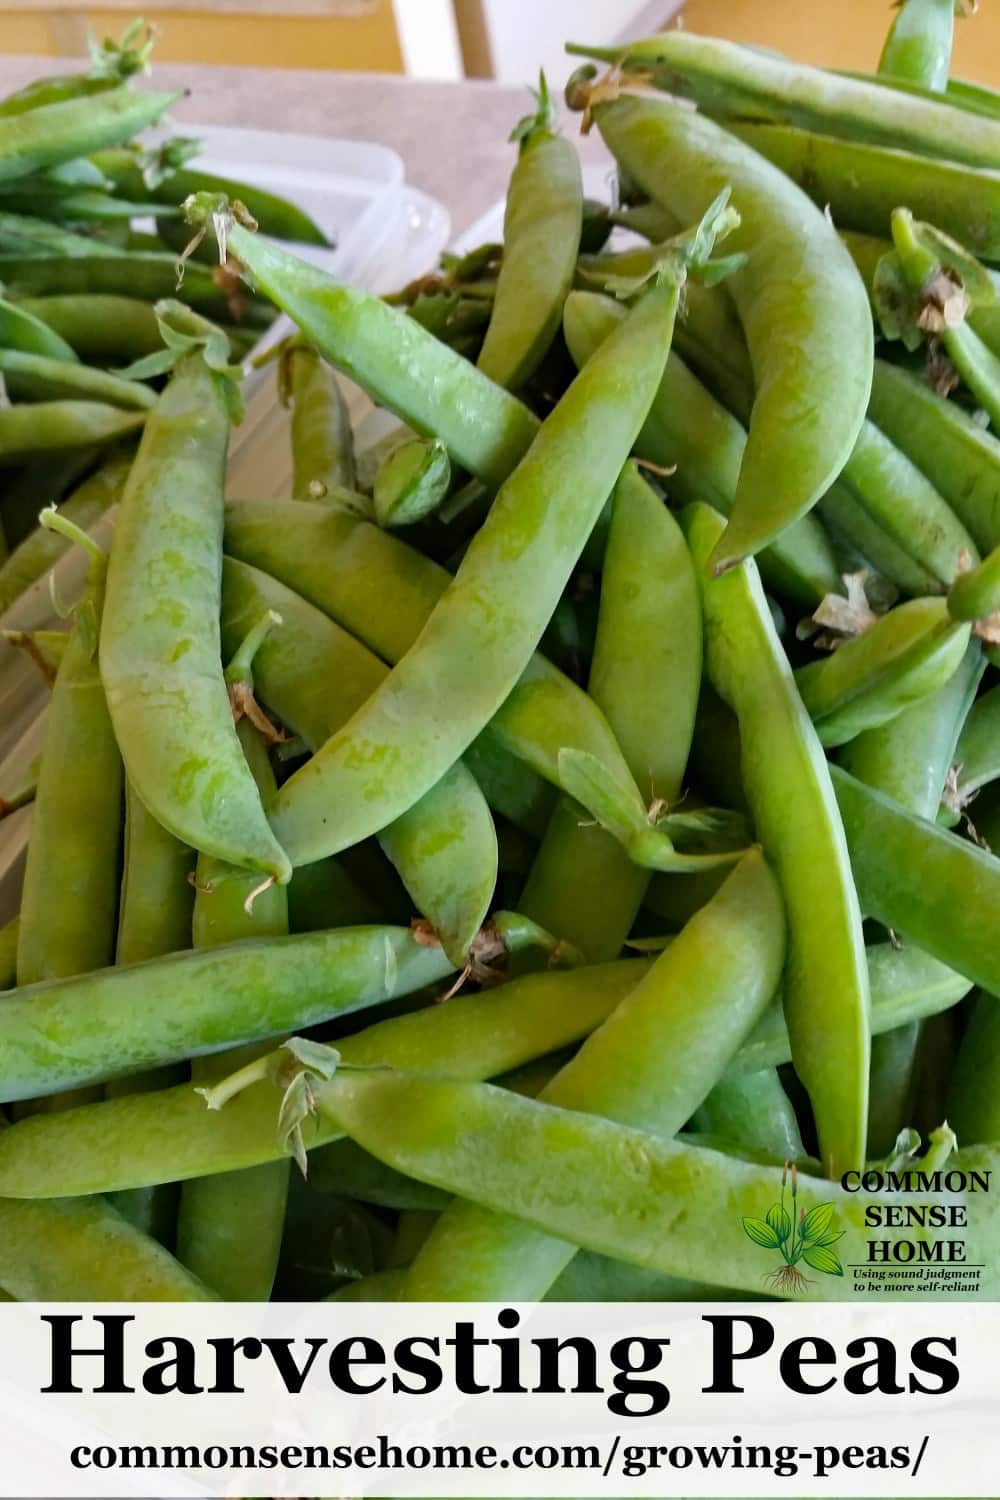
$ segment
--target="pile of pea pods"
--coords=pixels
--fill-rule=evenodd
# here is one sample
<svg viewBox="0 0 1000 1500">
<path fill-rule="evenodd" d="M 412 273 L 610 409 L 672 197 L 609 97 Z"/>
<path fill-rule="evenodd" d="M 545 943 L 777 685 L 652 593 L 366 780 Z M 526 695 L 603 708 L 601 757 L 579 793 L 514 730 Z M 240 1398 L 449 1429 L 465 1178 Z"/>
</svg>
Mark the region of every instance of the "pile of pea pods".
<svg viewBox="0 0 1000 1500">
<path fill-rule="evenodd" d="M 1000 95 L 949 79 L 953 0 L 904 0 L 875 73 L 845 75 L 678 30 L 614 53 L 580 46 L 566 101 L 606 142 L 618 169 L 613 202 L 585 199 L 576 147 L 542 80 L 531 112 L 514 128 L 504 234 L 383 300 L 334 280 L 288 243 L 320 235 L 295 207 L 187 167 L 184 142 L 146 153 L 132 138 L 170 103 L 128 79 L 146 63 L 140 35 L 98 51 L 91 76 L 45 80 L 0 105 L 0 367 L 11 399 L 0 411 L 5 612 L 71 548 L 87 570 L 58 630 L 9 631 L 51 682 L 41 756 L 21 785 L 0 786 L 4 813 L 31 821 L 19 915 L 0 934 L 0 1289 L 14 1299 L 664 1300 L 855 1295 L 836 1242 L 864 1232 L 865 1203 L 842 1180 L 863 1167 L 996 1171 L 1000 1131 L 1000 427 Z M 294 478 L 287 499 L 226 495 L 226 455 L 253 343 L 279 308 L 298 329 L 257 372 L 285 403 Z M 1000 1293 L 1000 1212 L 979 1198 L 964 1232 L 986 1296 Z M 342 376 L 393 417 L 387 437 L 356 450 Z M 156 245 L 130 227 L 152 209 Z M 768 1245 L 784 1268 L 764 1281 Z"/>
</svg>

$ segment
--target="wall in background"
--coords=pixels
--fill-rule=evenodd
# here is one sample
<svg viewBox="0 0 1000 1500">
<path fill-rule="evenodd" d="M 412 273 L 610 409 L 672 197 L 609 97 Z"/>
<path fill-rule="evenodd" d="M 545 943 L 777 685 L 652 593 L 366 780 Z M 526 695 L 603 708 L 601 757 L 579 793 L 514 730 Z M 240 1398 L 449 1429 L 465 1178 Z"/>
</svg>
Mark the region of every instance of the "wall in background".
<svg viewBox="0 0 1000 1500">
<path fill-rule="evenodd" d="M 566 40 L 588 41 L 603 45 L 619 39 L 639 16 L 649 14 L 649 30 L 662 23 L 675 8 L 676 0 L 650 5 L 648 0 L 454 0 L 468 75 L 494 78 L 510 84 L 534 83 L 540 66 L 544 68 L 553 87 L 560 89 L 573 66 L 563 50 Z"/>
<path fill-rule="evenodd" d="M 874 69 L 894 11 L 887 0 L 834 0 L 834 4 L 820 4 L 813 0 L 687 0 L 682 11 L 685 28 L 774 48 L 802 62 L 859 69 Z M 953 73 L 1000 88 L 1000 7 L 995 0 L 983 0 L 977 15 L 957 21 Z"/>
</svg>

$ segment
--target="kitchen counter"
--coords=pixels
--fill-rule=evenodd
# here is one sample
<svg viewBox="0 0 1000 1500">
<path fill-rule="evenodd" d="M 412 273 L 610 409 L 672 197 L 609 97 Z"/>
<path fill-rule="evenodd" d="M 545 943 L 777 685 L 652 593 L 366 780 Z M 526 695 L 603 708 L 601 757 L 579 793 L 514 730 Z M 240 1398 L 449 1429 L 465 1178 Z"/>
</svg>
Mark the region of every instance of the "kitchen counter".
<svg viewBox="0 0 1000 1500">
<path fill-rule="evenodd" d="M 170 112 L 180 131 L 189 131 L 199 123 L 273 129 L 379 142 L 397 151 L 404 160 L 408 182 L 442 201 L 451 213 L 454 232 L 459 233 L 504 194 L 515 153 L 507 138 L 514 123 L 532 107 L 528 91 L 482 81 L 436 82 L 385 75 L 173 64 L 153 67 L 156 87 L 190 89 L 190 95 Z M 6 93 L 37 77 L 68 70 L 72 64 L 50 58 L 0 57 L 0 93 Z M 608 160 L 598 136 L 579 137 L 575 116 L 566 115 L 565 129 L 577 135 L 584 163 Z"/>
</svg>

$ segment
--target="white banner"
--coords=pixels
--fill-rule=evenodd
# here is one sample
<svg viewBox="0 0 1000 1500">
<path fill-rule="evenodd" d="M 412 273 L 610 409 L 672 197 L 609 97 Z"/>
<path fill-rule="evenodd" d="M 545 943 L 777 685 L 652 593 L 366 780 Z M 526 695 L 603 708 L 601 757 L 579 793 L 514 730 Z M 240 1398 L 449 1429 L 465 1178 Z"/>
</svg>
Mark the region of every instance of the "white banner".
<svg viewBox="0 0 1000 1500">
<path fill-rule="evenodd" d="M 1000 1304 L 868 1303 L 851 1304 L 376 1304 L 14 1304 L 1 1306 L 0 1485 L 4 1496 L 716 1496 L 996 1496 L 1000 1464 Z"/>
</svg>

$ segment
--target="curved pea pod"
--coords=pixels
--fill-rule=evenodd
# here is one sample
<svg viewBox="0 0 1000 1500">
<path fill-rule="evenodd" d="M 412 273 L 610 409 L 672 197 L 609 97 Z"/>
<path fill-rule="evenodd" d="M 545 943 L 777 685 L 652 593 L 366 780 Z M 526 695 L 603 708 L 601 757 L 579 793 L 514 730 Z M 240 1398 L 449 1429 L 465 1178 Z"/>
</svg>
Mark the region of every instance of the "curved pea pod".
<svg viewBox="0 0 1000 1500">
<path fill-rule="evenodd" d="M 715 1150 L 687 1145 L 590 1114 L 523 1098 L 497 1087 L 387 1069 L 365 1073 L 343 1069 L 318 1089 L 318 1105 L 370 1152 L 403 1173 L 502 1213 L 513 1200 L 523 1221 L 550 1236 L 654 1270 L 724 1286 L 759 1290 L 763 1265 L 760 1240 L 744 1233 L 743 1221 L 762 1221 L 782 1200 L 789 1169 L 742 1161 Z M 866 1204 L 839 1184 L 798 1173 L 794 1179 L 796 1215 L 831 1207 L 847 1233 L 842 1257 L 860 1253 L 867 1237 Z M 989 1250 L 996 1226 L 991 1212 L 970 1207 L 967 1194 L 930 1194 L 946 1213 L 953 1207 L 974 1225 L 967 1252 L 987 1267 L 986 1287 L 998 1285 Z M 783 1283 L 785 1288 L 815 1300 L 852 1300 L 853 1283 L 841 1273 Z M 996 1152 L 982 1147 L 951 1156 L 948 1167 L 986 1172 L 996 1169 Z M 906 1204 L 907 1194 L 883 1195 L 882 1204 Z M 402 1118 L 409 1123 L 404 1133 L 389 1123 Z M 784 1263 L 775 1255 L 771 1267 L 779 1271 Z"/>
<path fill-rule="evenodd" d="M 107 443 L 138 432 L 145 421 L 145 413 L 124 411 L 100 402 L 85 400 L 54 400 L 39 403 L 10 406 L 0 409 L 0 463 L 7 463 L 31 455 Z"/>
<path fill-rule="evenodd" d="M 953 759 L 962 759 L 956 745 L 986 663 L 978 641 L 970 643 L 960 664 L 944 686 L 881 727 L 864 731 L 843 748 L 838 759 L 843 768 L 864 783 L 885 794 L 919 817 L 934 820 Z"/>
<path fill-rule="evenodd" d="M 966 652 L 970 636 L 969 627 L 953 620 L 946 600 L 935 598 L 908 601 L 892 610 L 861 635 L 840 645 L 831 655 L 800 668 L 794 675 L 798 691 L 816 726 L 821 743 L 828 747 L 844 744 L 862 732 L 888 722 L 912 704 L 942 688 L 958 668 Z"/>
<path fill-rule="evenodd" d="M 831 1178 L 864 1160 L 869 1052 L 869 989 L 859 910 L 845 840 L 820 743 L 798 692 L 752 564 L 709 582 L 703 568 L 724 524 L 714 511 L 701 505 L 688 508 L 683 519 L 696 565 L 701 571 L 706 631 L 706 667 L 711 684 L 737 715 L 740 727 L 743 782 L 759 837 L 777 870 L 788 910 L 789 952 L 785 984 L 785 1004 L 796 1069 L 811 1097 L 824 1165 Z M 837 1057 L 836 1071 L 829 1065 L 832 1053 Z"/>
<path fill-rule="evenodd" d="M 758 850 L 747 855 L 711 903 L 692 920 L 628 997 L 543 1090 L 540 1098 L 563 1108 L 597 1113 L 672 1136 L 704 1098 L 768 1002 L 779 977 L 785 949 L 784 913 L 778 885 Z M 414 1300 L 515 1298 L 540 1299 L 574 1253 L 572 1246 L 536 1233 L 519 1221 L 456 1202 L 438 1222 L 409 1270 L 405 1296 Z M 698 1007 L 690 1007 L 692 984 L 698 989 Z M 664 1064 L 670 1059 L 669 1084 L 664 1081 Z"/>
<path fill-rule="evenodd" d="M 177 258 L 173 254 L 151 251 L 131 251 L 115 255 L 30 257 L 17 255 L 0 255 L 0 278 L 5 284 L 7 296 L 14 301 L 73 295 L 107 295 L 136 298 L 152 303 L 177 296 Z M 274 316 L 273 309 L 246 296 L 243 290 L 221 291 L 210 266 L 187 264 L 183 285 L 183 301 L 207 315 L 222 321 L 248 322 L 251 326 L 267 326 Z"/>
<path fill-rule="evenodd" d="M 680 795 L 690 746 L 701 674 L 701 616 L 698 589 L 682 534 L 658 497 L 630 463 L 624 469 L 613 494 L 611 521 L 602 571 L 600 609 L 588 690 L 614 728 L 631 772 L 649 786 L 650 799 L 669 807 Z M 604 828 L 592 826 L 571 802 L 559 803 L 533 861 L 520 901 L 522 910 L 578 946 L 592 963 L 616 955 L 629 934 L 649 881 L 649 873 L 631 862 L 627 853 Z"/>
<path fill-rule="evenodd" d="M 413 524 L 433 513 L 447 496 L 451 480 L 451 467 L 446 447 L 438 440 L 415 438 L 401 443 L 386 455 L 376 473 L 373 492 L 375 516 L 380 526 L 388 528 Z"/>
<path fill-rule="evenodd" d="M 671 93 L 692 99 L 709 114 L 791 124 L 837 136 L 903 147 L 927 156 L 992 167 L 1000 166 L 1000 122 L 974 116 L 943 101 L 929 100 L 887 87 L 884 80 L 861 81 L 715 38 L 673 30 L 629 45 L 623 57 L 621 49 L 567 46 L 569 52 L 617 64 L 652 74 L 656 83 Z"/>
<path fill-rule="evenodd" d="M 55 565 L 71 544 L 64 535 L 39 526 L 32 530 L 0 565 L 0 611 L 5 611 L 33 584 Z M 61 514 L 86 532 L 117 501 L 128 474 L 132 455 L 128 453 L 111 456 L 60 505 Z"/>
<path fill-rule="evenodd" d="M 74 358 L 72 362 L 0 347 L 0 372 L 4 377 L 11 396 L 23 401 L 82 400 L 101 402 L 126 409 L 147 410 L 156 404 L 156 393 L 146 384 L 82 365 Z"/>
<path fill-rule="evenodd" d="M 187 949 L 190 945 L 194 891 L 190 879 L 195 869 L 195 854 L 159 824 L 143 805 L 133 787 L 126 781 L 125 843 L 115 962 L 126 966 Z"/>
<path fill-rule="evenodd" d="M 870 1084 L 871 1105 L 869 1118 L 868 1155 L 870 1159 L 884 1158 L 891 1153 L 901 1131 L 911 1124 L 916 1093 L 919 1086 L 918 1072 L 922 1032 L 920 1023 L 913 1022 L 873 1039 Z"/>
<path fill-rule="evenodd" d="M 259 1084 L 232 1100 L 222 1112 L 208 1112 L 189 1085 L 162 1089 L 155 1094 L 113 1098 L 57 1114 L 27 1117 L 0 1135 L 0 1195 L 43 1198 L 140 1187 L 275 1161 L 284 1152 L 275 1132 L 274 1095 L 269 1085 Z M 583 1040 L 610 1015 L 651 967 L 647 960 L 632 959 L 525 975 L 501 986 L 380 1022 L 337 1042 L 344 1061 L 369 1066 L 378 1063 L 430 1070 L 446 1059 L 450 1077 L 476 1079 L 496 1077 Z M 866 951 L 871 981 L 873 1035 L 952 1008 L 968 993 L 972 983 L 910 944 L 901 949 L 885 942 Z M 776 1067 L 790 1060 L 791 1050 L 780 1001 L 769 1006 L 733 1059 L 724 1077 Z M 309 1148 L 341 1138 L 342 1132 L 330 1120 L 318 1119 L 305 1131 Z"/>
<path fill-rule="evenodd" d="M 94 97 L 75 98 L 39 106 L 21 115 L 0 117 L 0 182 L 7 182 L 132 137 L 137 132 L 153 124 L 182 95 L 119 87 L 101 93 Z"/>
<path fill-rule="evenodd" d="M 681 504 L 701 500 L 726 513 L 731 509 L 746 445 L 746 435 L 738 421 L 710 395 L 673 350 L 663 378 L 636 444 L 636 452 L 668 472 L 664 480 L 672 496 Z M 775 586 L 807 604 L 841 588 L 832 548 L 817 517 L 802 517 L 760 555 L 763 575 Z M 625 314 L 620 305 L 594 293 L 572 292 L 566 300 L 563 318 L 566 341 L 577 365 L 584 365 Z"/>
<path fill-rule="evenodd" d="M 900 367 L 877 360 L 870 409 L 872 420 L 924 472 L 965 526 L 979 548 L 986 552 L 1000 543 L 1000 443 L 960 407 L 936 394 L 926 383 Z"/>
<path fill-rule="evenodd" d="M 77 609 L 71 638 L 58 670 L 47 715 L 44 744 L 21 900 L 17 961 L 18 984 L 25 985 L 82 974 L 111 963 L 114 951 L 119 881 L 118 859 L 122 825 L 122 766 L 97 665 L 97 644 L 104 593 L 106 558 L 94 547 L 88 589 Z"/>
<path fill-rule="evenodd" d="M 764 1069 L 758 1072 L 744 1072 L 724 1077 L 714 1086 L 693 1116 L 692 1127 L 697 1134 L 732 1143 L 740 1151 L 758 1152 L 779 1162 L 801 1159 L 804 1150 L 794 1109 L 775 1069 Z"/>
<path fill-rule="evenodd" d="M 787 178 L 731 136 L 693 110 L 632 97 L 596 106 L 594 113 L 606 143 L 644 188 L 687 220 L 695 220 L 715 194 L 730 185 L 742 220 L 727 244 L 747 259 L 727 281 L 743 326 L 754 367 L 756 392 L 746 448 L 727 530 L 711 561 L 718 572 L 759 551 L 810 508 L 842 469 L 860 430 L 870 391 L 873 354 L 871 319 L 864 287 L 831 224 Z M 802 391 L 803 360 L 810 370 L 807 400 Z"/>
<path fill-rule="evenodd" d="M 420 945 L 406 929 L 378 926 L 254 941 L 160 958 L 143 965 L 101 970 L 78 978 L 25 986 L 4 999 L 5 1029 L 0 1045 L 0 1071 L 5 1099 L 16 1099 L 66 1089 L 287 1032 L 412 992 L 445 977 L 453 969 L 440 949 Z"/>
<path fill-rule="evenodd" d="M 340 487 L 356 489 L 356 473 L 350 419 L 337 377 L 315 349 L 299 338 L 287 346 L 281 369 L 291 408 L 290 430 L 293 466 L 292 493 L 296 498 L 317 499 Z"/>
<path fill-rule="evenodd" d="M 97 1301 L 179 1302 L 216 1300 L 216 1294 L 188 1273 L 164 1248 L 135 1228 L 99 1197 L 30 1203 L 11 1201 L 0 1202 L 0 1283 L 20 1301 Z"/>
<path fill-rule="evenodd" d="M 317 610 L 282 584 L 246 564 L 226 558 L 223 570 L 222 647 L 230 655 L 248 629 L 268 608 L 281 616 L 282 624 L 257 649 L 254 668 L 256 685 L 263 702 L 315 751 L 361 707 L 389 674 L 383 662 Z M 457 763 L 418 802 L 377 834 L 383 850 L 395 866 L 418 910 L 429 922 L 456 966 L 463 967 L 488 911 L 496 883 L 498 854 L 494 821 L 472 773 Z"/>
<path fill-rule="evenodd" d="M 230 425 L 222 381 L 197 354 L 184 357 L 152 414 L 121 500 L 110 564 L 100 652 L 101 672 L 115 729 L 130 779 L 151 813 L 182 842 L 222 860 L 287 881 L 292 867 L 269 826 L 235 729 L 220 661 L 218 613 L 220 590 L 224 466 Z"/>
<path fill-rule="evenodd" d="M 924 596 L 943 591 L 942 582 L 888 532 L 868 509 L 851 485 L 841 478 L 832 485 L 818 503 L 817 508 L 830 534 L 860 553 L 865 562 L 873 567 L 876 572 L 910 596 Z M 907 541 L 912 535 L 907 531 Z"/>
<path fill-rule="evenodd" d="M 677 286 L 658 286 L 645 294 L 628 319 L 579 376 L 545 422 L 528 454 L 502 489 L 416 643 L 363 708 L 281 788 L 271 810 L 273 829 L 300 863 L 352 845 L 395 818 L 435 784 L 497 712 L 525 670 L 645 416 L 666 361 L 678 295 Z"/>
<path fill-rule="evenodd" d="M 904 150 L 847 141 L 785 126 L 733 121 L 732 132 L 764 156 L 796 183 L 821 208 L 828 208 L 836 227 L 884 237 L 889 231 L 892 211 L 903 202 L 920 218 L 927 219 L 980 256 L 994 260 L 1000 253 L 1000 179 L 996 174 L 946 161 L 934 161 Z"/>
<path fill-rule="evenodd" d="M 525 454 L 538 429 L 538 419 L 515 397 L 508 394 L 403 312 L 364 292 L 346 285 L 236 224 L 229 235 L 230 248 L 253 278 L 253 283 L 291 317 L 321 354 L 363 387 L 375 402 L 394 412 L 418 432 L 441 439 L 456 463 L 492 486 L 501 485 Z"/>
<path fill-rule="evenodd" d="M 1000 957 L 991 933 L 1000 893 L 1000 861 L 973 844 L 912 815 L 880 793 L 864 785 L 836 765 L 830 770 L 850 850 L 852 868 L 862 910 L 989 991 L 1000 991 Z"/>
<path fill-rule="evenodd" d="M 547 351 L 559 327 L 563 302 L 571 284 L 582 235 L 583 191 L 580 164 L 575 147 L 553 128 L 554 117 L 542 74 L 538 114 L 521 122 L 513 134 L 520 143 L 518 160 L 512 174 L 506 201 L 503 256 L 489 323 L 477 367 L 501 386 L 517 390 L 531 377 Z"/>
<path fill-rule="evenodd" d="M 960 1044 L 949 1091 L 948 1116 L 961 1141 L 968 1144 L 1000 1140 L 1000 1091 L 997 1087 L 997 1060 L 1000 1055 L 1000 1004 L 994 994 L 982 993 L 975 998 L 969 1022 Z"/>
<path fill-rule="evenodd" d="M 856 445 L 844 465 L 842 477 L 878 525 L 923 568 L 945 585 L 950 585 L 958 571 L 962 557 L 979 557 L 972 537 L 938 491 L 910 459 L 871 421 L 863 422 Z"/>
<path fill-rule="evenodd" d="M 74 363 L 78 357 L 71 345 L 56 331 L 48 326 L 43 319 L 25 307 L 0 299 L 0 342 L 5 350 L 16 350 Z"/>
<path fill-rule="evenodd" d="M 956 0 L 903 0 L 891 24 L 879 62 L 878 74 L 942 92 L 947 86 L 953 40 Z"/>
</svg>

